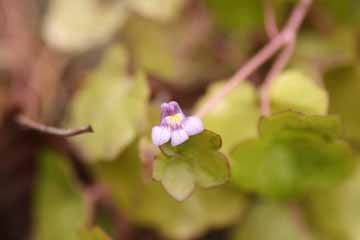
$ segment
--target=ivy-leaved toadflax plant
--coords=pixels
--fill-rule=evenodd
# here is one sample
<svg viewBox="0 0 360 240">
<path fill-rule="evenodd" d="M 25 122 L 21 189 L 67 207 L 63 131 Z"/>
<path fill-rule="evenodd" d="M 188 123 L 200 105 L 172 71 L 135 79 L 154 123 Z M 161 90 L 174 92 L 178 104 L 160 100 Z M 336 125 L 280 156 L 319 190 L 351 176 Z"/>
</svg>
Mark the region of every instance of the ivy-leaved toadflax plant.
<svg viewBox="0 0 360 240">
<path fill-rule="evenodd" d="M 190 136 L 195 135 L 201 133 L 204 129 L 201 119 L 195 116 L 186 117 L 182 111 L 179 105 L 175 100 L 170 102 L 161 104 L 161 114 L 160 125 L 154 126 L 152 129 L 152 140 L 153 144 L 159 146 L 164 144 L 171 140 L 171 145 L 176 146 L 181 144 L 188 140 Z"/>
</svg>

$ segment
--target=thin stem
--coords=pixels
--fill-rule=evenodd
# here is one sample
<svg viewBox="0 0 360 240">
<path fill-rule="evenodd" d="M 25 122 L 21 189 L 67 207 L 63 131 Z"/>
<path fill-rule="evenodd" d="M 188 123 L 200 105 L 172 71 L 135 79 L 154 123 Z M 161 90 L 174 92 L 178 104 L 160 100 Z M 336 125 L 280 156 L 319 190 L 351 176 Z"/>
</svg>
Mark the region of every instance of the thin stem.
<svg viewBox="0 0 360 240">
<path fill-rule="evenodd" d="M 291 30 L 294 34 L 295 33 L 297 32 L 307 13 L 312 2 L 312 0 L 300 0 L 298 4 L 293 11 L 285 27 L 285 29 Z"/>
<path fill-rule="evenodd" d="M 90 185 L 91 186 L 87 186 L 83 191 L 84 200 L 86 208 L 87 218 L 87 225 L 88 227 L 92 227 L 95 223 L 96 217 L 96 213 L 97 203 L 99 200 L 102 193 L 102 192 L 98 191 L 101 189 L 96 186 L 95 184 L 94 186 Z"/>
<path fill-rule="evenodd" d="M 294 50 L 296 40 L 296 36 L 298 29 L 305 17 L 307 11 L 312 0 L 304 0 L 300 1 L 298 5 L 293 12 L 292 16 L 289 19 L 286 25 L 284 32 L 285 36 L 288 40 L 283 51 L 279 55 L 266 77 L 264 81 L 263 85 L 261 89 L 261 110 L 262 114 L 266 116 L 271 114 L 270 109 L 270 89 L 273 81 L 276 76 L 284 69 L 292 55 Z M 293 31 L 286 31 L 287 28 Z"/>
<path fill-rule="evenodd" d="M 274 38 L 274 39 L 252 58 L 241 68 L 234 75 L 217 94 L 204 104 L 200 110 L 196 114 L 197 116 L 202 117 L 205 115 L 216 105 L 230 92 L 240 83 L 248 77 L 260 66 L 264 63 L 275 53 L 279 50 L 284 43 L 284 39 L 282 34 L 280 34 Z"/>
<path fill-rule="evenodd" d="M 235 74 L 225 85 L 220 91 L 206 102 L 199 110 L 196 114 L 200 117 L 202 117 L 205 115 L 214 107 L 230 92 L 244 80 L 250 76 L 255 70 L 272 57 L 277 51 L 290 42 L 293 42 L 297 31 L 301 24 L 310 5 L 313 0 L 300 0 L 297 6 L 293 10 L 289 19 L 284 29 L 276 36 L 262 49 L 246 63 L 243 67 L 238 70 Z"/>
<path fill-rule="evenodd" d="M 88 217 L 88 223 L 87 223 L 89 227 L 93 226 L 95 221 L 96 215 L 96 210 L 99 204 L 100 205 L 107 209 L 109 212 L 116 230 L 116 239 L 126 240 L 131 239 L 131 235 L 130 224 L 125 216 L 121 213 L 112 197 L 111 192 L 104 186 L 98 183 L 97 184 L 89 186 L 84 190 L 84 195 L 87 209 Z"/>
<path fill-rule="evenodd" d="M 57 150 L 65 154 L 70 161 L 79 181 L 83 188 L 83 193 L 87 214 L 87 225 L 90 227 L 95 224 L 97 207 L 101 206 L 108 210 L 116 232 L 116 240 L 127 240 L 132 239 L 132 230 L 126 215 L 117 206 L 111 191 L 94 176 L 90 168 L 86 163 L 86 160 L 82 154 L 65 138 L 59 138 L 50 134 L 47 140 L 48 143 Z"/>
<path fill-rule="evenodd" d="M 261 110 L 262 114 L 266 116 L 270 115 L 270 88 L 274 79 L 285 67 L 293 53 L 295 44 L 295 41 L 293 41 L 288 44 L 282 51 L 279 55 L 272 67 L 267 75 L 261 88 Z"/>
<path fill-rule="evenodd" d="M 265 3 L 265 14 L 264 12 L 265 18 L 265 28 L 266 32 L 270 39 L 274 38 L 275 36 L 279 34 L 279 31 L 277 27 L 276 20 L 273 7 L 270 1 L 271 0 L 266 0 Z"/>
<path fill-rule="evenodd" d="M 18 115 L 15 120 L 18 124 L 26 128 L 38 131 L 42 133 L 56 136 L 65 137 L 70 137 L 86 133 L 90 133 L 93 132 L 91 125 L 75 129 L 62 129 L 44 125 L 40 123 L 34 121 L 30 119 L 23 115 Z"/>
<path fill-rule="evenodd" d="M 288 207 L 290 211 L 294 224 L 296 225 L 298 229 L 301 234 L 301 239 L 304 240 L 310 240 L 312 239 L 311 234 L 311 232 L 308 225 L 305 221 L 302 209 L 301 208 L 298 203 L 294 202 L 293 203 L 289 203 Z"/>
</svg>

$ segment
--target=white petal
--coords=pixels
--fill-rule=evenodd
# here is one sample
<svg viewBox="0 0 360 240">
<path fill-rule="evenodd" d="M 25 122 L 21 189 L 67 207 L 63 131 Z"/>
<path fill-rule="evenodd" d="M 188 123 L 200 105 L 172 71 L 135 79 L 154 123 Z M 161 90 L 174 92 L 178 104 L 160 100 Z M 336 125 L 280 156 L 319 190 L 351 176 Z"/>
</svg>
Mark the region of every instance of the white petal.
<svg viewBox="0 0 360 240">
<path fill-rule="evenodd" d="M 187 134 L 190 136 L 198 134 L 204 130 L 204 128 L 202 122 L 200 118 L 193 116 L 191 116 L 186 118 L 183 124 L 183 127 Z"/>
<path fill-rule="evenodd" d="M 172 146 L 176 146 L 181 144 L 187 140 L 189 138 L 186 132 L 182 129 L 177 129 L 172 132 L 171 141 Z"/>
<path fill-rule="evenodd" d="M 162 145 L 170 140 L 171 134 L 170 130 L 166 127 L 162 126 L 156 126 L 152 128 L 152 140 L 153 144 L 158 146 Z"/>
</svg>

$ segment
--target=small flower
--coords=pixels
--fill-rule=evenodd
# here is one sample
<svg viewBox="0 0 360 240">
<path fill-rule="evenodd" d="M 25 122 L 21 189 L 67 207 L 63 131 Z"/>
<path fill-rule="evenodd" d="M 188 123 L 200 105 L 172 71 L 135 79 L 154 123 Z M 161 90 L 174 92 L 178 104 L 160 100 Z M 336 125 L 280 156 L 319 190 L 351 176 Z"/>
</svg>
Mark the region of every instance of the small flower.
<svg viewBox="0 0 360 240">
<path fill-rule="evenodd" d="M 178 103 L 174 101 L 167 103 L 163 103 L 161 106 L 161 120 L 160 125 L 156 126 L 152 128 L 152 141 L 155 145 L 159 146 L 165 144 L 171 139 L 171 145 L 175 146 L 179 145 L 188 140 L 190 136 L 198 134 L 204 130 L 202 122 L 198 117 L 194 116 L 186 117 L 182 111 Z"/>
</svg>

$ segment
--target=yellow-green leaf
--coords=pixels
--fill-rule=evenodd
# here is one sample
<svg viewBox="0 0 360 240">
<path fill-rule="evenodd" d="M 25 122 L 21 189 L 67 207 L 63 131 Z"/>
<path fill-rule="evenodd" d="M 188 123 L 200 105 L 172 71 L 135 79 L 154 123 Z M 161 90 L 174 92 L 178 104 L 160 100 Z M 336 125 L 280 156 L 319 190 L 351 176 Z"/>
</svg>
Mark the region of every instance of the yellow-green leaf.
<svg viewBox="0 0 360 240">
<path fill-rule="evenodd" d="M 98 227 L 93 227 L 95 228 L 87 229 L 83 229 L 83 231 L 81 233 L 81 240 L 111 240 L 111 239 L 103 230 Z"/>
<path fill-rule="evenodd" d="M 277 112 L 289 110 L 293 110 L 308 114 L 315 114 L 322 115 L 327 113 L 328 105 L 328 97 L 326 91 L 322 88 L 308 75 L 300 71 L 294 70 L 287 70 L 278 76 L 273 82 L 270 89 L 270 94 L 271 108 L 272 112 Z"/>
<path fill-rule="evenodd" d="M 169 143 L 161 146 L 162 154 L 156 159 L 153 172 L 154 178 L 162 183 L 168 193 L 178 200 L 183 200 L 190 196 L 194 187 L 194 183 L 202 187 L 207 188 L 222 185 L 229 179 L 229 164 L 227 159 L 222 153 L 218 151 L 221 146 L 221 140 L 220 136 L 205 129 L 202 133 L 193 136 L 184 143 L 173 148 Z"/>
<path fill-rule="evenodd" d="M 80 186 L 77 184 L 76 179 L 67 159 L 57 153 L 50 151 L 46 151 L 40 156 L 38 174 L 36 178 L 34 198 L 34 229 L 35 239 L 40 240 L 80 240 L 80 235 L 81 229 L 85 226 L 87 214 L 85 204 Z"/>
<path fill-rule="evenodd" d="M 243 82 L 216 105 L 207 115 L 203 117 L 203 120 L 205 127 L 220 134 L 223 140 L 223 149 L 227 152 L 235 145 L 241 141 L 250 138 L 255 137 L 257 132 L 257 123 L 260 113 L 257 103 L 255 88 L 249 82 Z M 196 108 L 199 108 L 223 87 L 224 83 L 216 83 L 210 87 L 207 94 L 199 101 Z"/>
<path fill-rule="evenodd" d="M 360 191 L 359 187 L 360 183 L 360 168 L 357 167 L 354 175 L 352 176 L 345 182 L 339 186 L 328 191 L 316 192 L 309 197 L 307 204 L 307 214 L 313 229 L 318 235 L 317 239 L 324 240 L 353 239 L 358 239 L 360 232 L 360 210 L 359 206 L 360 196 Z"/>
<path fill-rule="evenodd" d="M 157 20 L 163 21 L 167 21 L 171 20 L 179 15 L 180 12 L 184 6 L 186 2 L 185 0 L 165 0 L 167 1 L 159 0 L 127 0 L 128 3 L 133 10 L 146 17 L 148 17 Z"/>
<path fill-rule="evenodd" d="M 72 139 L 78 145 L 87 158 L 92 161 L 101 160 L 111 160 L 119 154 L 137 135 L 143 129 L 146 118 L 146 106 L 148 98 L 148 89 L 146 80 L 143 74 L 139 73 L 132 75 L 127 74 L 125 68 L 127 60 L 125 52 L 121 46 L 116 46 L 108 50 L 103 59 L 99 67 L 89 74 L 84 84 L 83 88 L 79 90 L 72 102 L 68 124 L 69 127 L 81 126 L 85 124 L 91 124 L 95 130 L 94 134 L 88 135 L 83 135 Z"/>
<path fill-rule="evenodd" d="M 350 148 L 345 143 L 338 139 L 337 134 L 327 134 L 333 125 L 333 132 L 338 132 L 337 124 L 333 124 L 333 119 L 323 116 L 321 120 L 318 116 L 315 122 L 311 117 L 298 114 L 285 112 L 285 113 L 274 115 L 260 122 L 260 135 L 259 139 L 249 140 L 241 143 L 231 152 L 232 162 L 232 172 L 233 182 L 242 189 L 255 192 L 268 197 L 282 199 L 292 198 L 309 192 L 332 188 L 335 185 L 351 174 L 354 162 Z"/>
<path fill-rule="evenodd" d="M 344 124 L 345 132 L 345 136 L 350 140 L 357 144 L 357 146 L 360 141 L 360 117 L 358 100 L 360 97 L 360 68 L 349 66 L 345 67 L 341 67 L 328 72 L 325 76 L 325 83 L 326 87 L 329 92 L 330 100 L 330 107 L 329 112 L 335 114 L 339 114 Z"/>
<path fill-rule="evenodd" d="M 164 191 L 163 187 L 158 183 L 146 177 L 143 167 L 139 158 L 138 145 L 135 143 L 124 151 L 118 159 L 112 162 L 100 162 L 93 165 L 100 180 L 109 186 L 118 205 L 130 219 L 132 222 L 136 223 L 140 226 L 151 227 L 157 230 L 162 234 L 171 239 L 190 239 L 200 235 L 211 228 L 223 227 L 233 223 L 242 215 L 243 211 L 246 207 L 247 202 L 242 194 L 231 186 L 225 185 L 218 187 L 204 190 L 198 189 L 187 199 L 180 203 Z M 158 163 L 163 163 L 163 161 L 158 161 Z"/>
<path fill-rule="evenodd" d="M 57 49 L 68 52 L 75 52 L 87 50 L 93 47 L 101 45 L 105 43 L 111 38 L 118 28 L 122 26 L 126 19 L 128 14 L 123 1 L 110 1 L 104 2 L 96 0 L 78 0 L 74 1 L 70 0 L 51 0 L 45 17 L 43 31 L 43 37 L 47 44 Z"/>
<path fill-rule="evenodd" d="M 230 240 L 303 240 L 303 234 L 297 223 L 292 215 L 291 210 L 287 206 L 271 202 L 261 202 L 252 209 L 244 222 L 236 227 L 234 232 Z"/>
</svg>

